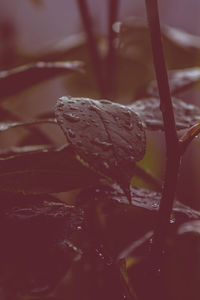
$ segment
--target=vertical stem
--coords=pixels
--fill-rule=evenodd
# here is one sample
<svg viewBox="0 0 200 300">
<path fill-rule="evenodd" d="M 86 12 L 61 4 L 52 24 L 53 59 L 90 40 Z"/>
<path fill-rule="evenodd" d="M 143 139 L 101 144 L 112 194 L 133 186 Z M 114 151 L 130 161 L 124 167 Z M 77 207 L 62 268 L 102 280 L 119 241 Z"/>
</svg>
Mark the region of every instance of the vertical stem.
<svg viewBox="0 0 200 300">
<path fill-rule="evenodd" d="M 146 0 L 146 7 L 151 39 L 154 65 L 158 86 L 160 98 L 160 106 L 162 113 L 164 123 L 166 146 L 166 166 L 164 183 L 158 216 L 158 223 L 155 229 L 153 249 L 160 257 L 163 249 L 170 217 L 175 196 L 178 173 L 180 163 L 179 144 L 177 135 L 175 122 L 169 86 L 168 79 L 163 50 L 161 38 L 161 34 L 157 0 Z"/>
<path fill-rule="evenodd" d="M 79 9 L 81 15 L 84 28 L 87 35 L 89 51 L 90 51 L 91 60 L 96 78 L 100 93 L 101 97 L 104 98 L 105 96 L 104 86 L 102 72 L 101 66 L 101 62 L 98 51 L 97 46 L 94 35 L 92 29 L 92 24 L 91 19 L 89 15 L 89 10 L 87 5 L 86 0 L 77 0 L 78 5 Z"/>
<path fill-rule="evenodd" d="M 106 91 L 109 96 L 113 96 L 114 90 L 115 81 L 116 65 L 116 59 L 114 45 L 114 41 L 116 34 L 113 30 L 112 25 L 117 21 L 117 17 L 119 5 L 119 0 L 108 0 L 108 46 L 107 65 L 107 72 L 106 76 L 107 80 Z"/>
</svg>

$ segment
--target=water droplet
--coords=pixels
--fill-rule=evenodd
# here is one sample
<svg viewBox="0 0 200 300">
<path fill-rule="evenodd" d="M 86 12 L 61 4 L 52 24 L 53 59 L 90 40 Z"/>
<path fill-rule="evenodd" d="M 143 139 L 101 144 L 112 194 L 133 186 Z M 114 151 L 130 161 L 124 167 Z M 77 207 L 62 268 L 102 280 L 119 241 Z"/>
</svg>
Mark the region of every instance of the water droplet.
<svg viewBox="0 0 200 300">
<path fill-rule="evenodd" d="M 114 114 L 114 117 L 115 121 L 119 121 L 120 120 L 119 116 L 115 116 Z"/>
<path fill-rule="evenodd" d="M 97 158 L 98 157 L 101 155 L 98 153 L 92 153 L 93 156 Z"/>
<path fill-rule="evenodd" d="M 126 110 L 122 112 L 125 114 L 123 115 L 129 116 L 127 117 L 131 117 L 131 111 L 127 110 Z"/>
<path fill-rule="evenodd" d="M 94 111 L 96 112 L 100 110 L 97 106 L 91 105 L 88 107 L 89 110 Z"/>
<path fill-rule="evenodd" d="M 81 119 L 79 117 L 73 114 L 69 113 L 64 113 L 64 117 L 67 121 L 72 122 L 74 123 L 79 121 Z"/>
<path fill-rule="evenodd" d="M 78 147 L 82 146 L 82 141 L 78 141 L 76 142 L 77 146 L 80 146 Z"/>
<path fill-rule="evenodd" d="M 103 162 L 104 167 L 107 169 L 109 169 L 109 164 L 107 162 Z"/>
<path fill-rule="evenodd" d="M 174 224 L 175 222 L 175 218 L 171 218 L 170 220 L 170 224 Z"/>
<path fill-rule="evenodd" d="M 152 206 L 153 208 L 157 208 L 158 207 L 158 203 L 153 203 Z"/>
<path fill-rule="evenodd" d="M 138 132 L 136 132 L 136 136 L 141 139 L 141 134 Z"/>
<path fill-rule="evenodd" d="M 128 145 L 128 148 L 131 152 L 133 149 L 134 148 L 130 145 Z"/>
<path fill-rule="evenodd" d="M 105 99 L 101 100 L 100 99 L 100 103 L 105 104 L 111 104 L 113 103 L 107 100 L 103 100 Z"/>
<path fill-rule="evenodd" d="M 67 132 L 70 138 L 75 138 L 76 135 L 75 134 L 73 130 L 69 129 L 68 128 Z"/>
<path fill-rule="evenodd" d="M 99 146 L 104 150 L 107 150 L 111 148 L 112 146 L 112 144 L 108 142 L 104 141 L 101 141 L 98 137 L 96 138 L 94 140 L 93 139 L 91 143 L 92 143 Z"/>
<path fill-rule="evenodd" d="M 80 109 L 74 106 L 69 106 L 69 109 L 73 111 L 76 111 Z"/>
<path fill-rule="evenodd" d="M 133 129 L 133 124 L 131 122 L 127 121 L 126 121 L 123 127 L 126 129 L 131 130 Z"/>
</svg>

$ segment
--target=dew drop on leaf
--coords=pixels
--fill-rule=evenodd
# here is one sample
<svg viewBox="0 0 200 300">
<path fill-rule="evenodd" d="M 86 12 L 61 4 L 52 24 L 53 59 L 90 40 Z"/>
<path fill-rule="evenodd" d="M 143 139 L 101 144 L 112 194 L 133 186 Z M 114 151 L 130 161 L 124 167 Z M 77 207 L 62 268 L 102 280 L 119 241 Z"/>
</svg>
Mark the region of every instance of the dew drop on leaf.
<svg viewBox="0 0 200 300">
<path fill-rule="evenodd" d="M 73 114 L 69 113 L 64 113 L 64 118 L 70 122 L 77 122 L 81 119 L 79 117 Z"/>
</svg>

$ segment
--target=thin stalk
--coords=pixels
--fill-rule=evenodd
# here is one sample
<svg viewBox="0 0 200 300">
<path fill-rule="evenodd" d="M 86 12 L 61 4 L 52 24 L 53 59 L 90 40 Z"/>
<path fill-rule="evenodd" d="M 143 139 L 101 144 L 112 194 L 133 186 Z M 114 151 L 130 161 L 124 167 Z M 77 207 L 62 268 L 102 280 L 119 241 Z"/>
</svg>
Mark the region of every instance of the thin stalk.
<svg viewBox="0 0 200 300">
<path fill-rule="evenodd" d="M 180 163 L 179 143 L 176 130 L 174 115 L 170 93 L 168 78 L 165 62 L 162 43 L 158 7 L 157 0 L 146 0 L 146 7 L 151 39 L 153 58 L 160 99 L 160 108 L 162 112 L 164 127 L 166 146 L 166 167 L 163 188 L 158 217 L 158 222 L 155 229 L 153 250 L 157 255 L 161 257 L 164 246 L 166 236 L 176 191 L 177 180 Z"/>
<path fill-rule="evenodd" d="M 108 45 L 107 64 L 107 68 L 106 72 L 107 72 L 106 76 L 107 80 L 106 91 L 109 96 L 112 97 L 114 92 L 115 87 L 116 61 L 116 57 L 114 45 L 114 41 L 116 34 L 113 30 L 113 24 L 117 21 L 117 17 L 119 5 L 119 0 L 109 0 L 108 3 Z"/>
<path fill-rule="evenodd" d="M 99 55 L 97 46 L 94 34 L 93 33 L 92 27 L 92 22 L 89 13 L 89 11 L 86 0 L 77 0 L 78 5 L 83 24 L 87 37 L 91 60 L 96 78 L 101 97 L 104 98 L 105 96 L 105 91 L 102 73 L 101 65 L 101 61 Z"/>
</svg>

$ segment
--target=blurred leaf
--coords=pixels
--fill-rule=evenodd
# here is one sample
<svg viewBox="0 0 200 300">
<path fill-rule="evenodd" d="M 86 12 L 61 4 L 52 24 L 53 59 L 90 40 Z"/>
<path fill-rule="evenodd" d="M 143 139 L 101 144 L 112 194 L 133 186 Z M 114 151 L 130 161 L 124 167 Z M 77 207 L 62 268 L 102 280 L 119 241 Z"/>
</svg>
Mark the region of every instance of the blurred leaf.
<svg viewBox="0 0 200 300">
<path fill-rule="evenodd" d="M 0 121 L 5 121 L 14 120 L 15 118 L 15 116 L 9 111 L 5 108 L 4 107 L 0 107 Z"/>
<path fill-rule="evenodd" d="M 143 126 L 151 130 L 159 130 L 159 129 L 163 130 L 163 125 L 162 114 L 160 108 L 160 102 L 158 98 L 148 98 L 139 100 L 128 106 L 131 109 L 139 116 L 143 123 Z M 176 123 L 176 126 L 178 130 L 190 127 L 200 120 L 200 108 L 196 106 L 177 99 L 173 99 L 173 105 Z"/>
<path fill-rule="evenodd" d="M 73 35 L 52 45 L 49 45 L 49 48 L 41 53 L 31 54 L 24 54 L 22 58 L 22 62 L 26 62 L 35 61 L 44 61 L 51 60 L 49 61 L 60 60 L 80 60 L 84 62 L 85 66 L 85 73 L 77 72 L 72 73 L 65 79 L 65 84 L 68 94 L 75 97 L 84 97 L 99 98 L 99 93 L 98 88 L 94 74 L 87 42 L 87 40 L 84 34 L 80 33 L 80 34 Z M 120 101 L 129 100 L 135 95 L 138 88 L 143 88 L 143 86 L 149 82 L 152 78 L 149 71 L 149 66 L 140 63 L 140 62 L 127 59 L 118 53 L 116 53 L 116 79 L 114 88 L 114 92 L 112 95 L 112 100 L 120 99 Z M 100 56 L 103 73 L 106 79 L 107 63 L 106 55 L 108 50 L 107 37 L 101 37 L 97 36 L 96 39 Z"/>
<path fill-rule="evenodd" d="M 191 299 L 198 300 L 200 297 L 200 289 L 199 285 L 200 271 L 200 262 L 199 258 L 200 252 L 200 220 L 194 220 L 189 222 L 184 223 L 179 226 L 176 233 L 172 236 L 167 248 L 165 258 L 163 262 L 163 280 L 164 290 L 167 299 L 176 300 L 184 300 Z"/>
<path fill-rule="evenodd" d="M 45 49 L 41 52 L 37 53 L 25 53 L 18 57 L 18 63 L 27 63 L 41 61 L 79 61 L 81 60 L 84 64 L 84 68 L 85 72 L 76 72 L 72 73 L 66 78 L 65 85 L 67 90 L 70 95 L 78 96 L 93 97 L 99 97 L 99 93 L 96 78 L 94 75 L 93 68 L 88 47 L 87 39 L 84 33 L 78 33 L 80 34 L 75 34 L 51 44 Z M 102 57 L 104 57 L 105 47 L 105 39 L 98 37 L 97 40 L 100 52 Z M 102 61 L 103 64 L 103 58 Z"/>
<path fill-rule="evenodd" d="M 179 70 L 174 70 L 169 72 L 169 82 L 171 94 L 174 95 L 184 91 L 190 88 L 200 81 L 200 68 L 196 67 L 197 68 L 190 68 Z M 148 91 L 150 95 L 158 96 L 158 93 L 157 84 L 154 80 L 149 86 Z"/>
<path fill-rule="evenodd" d="M 43 145 L 27 145 L 25 146 L 20 146 L 22 147 L 15 146 L 1 150 L 0 151 L 0 158 L 11 156 L 15 156 L 19 154 L 20 156 L 20 154 L 36 152 L 38 151 L 41 152 L 41 150 L 45 150 L 53 148 L 51 147 L 53 146 Z"/>
<path fill-rule="evenodd" d="M 119 53 L 123 56 L 130 59 L 141 62 L 141 64 L 147 65 L 152 64 L 152 56 L 150 40 L 148 27 L 145 20 L 138 18 L 131 17 L 133 18 L 128 18 L 124 23 L 118 22 L 114 25 L 115 30 L 118 32 L 119 36 L 116 42 L 118 49 Z M 189 34 L 177 29 L 169 27 L 162 27 L 162 36 L 167 64 L 170 69 L 180 68 L 184 68 L 198 65 L 200 62 L 200 38 Z"/>
<path fill-rule="evenodd" d="M 20 295 L 28 294 L 40 297 L 56 286 L 70 268 L 71 264 L 82 256 L 82 251 L 76 241 L 82 234 L 82 227 L 84 220 L 84 210 L 64 203 L 49 195 L 33 196 L 24 196 L 20 194 L 14 196 L 5 194 L 1 199 L 1 210 L 0 229 L 1 241 L 0 258 L 1 268 L 0 272 L 1 288 L 5 289 L 5 293 L 10 295 L 11 299 L 16 299 L 16 295 Z"/>
<path fill-rule="evenodd" d="M 12 128 L 21 127 L 25 127 L 35 125 L 49 123 L 53 124 L 57 124 L 55 119 L 37 119 L 39 120 L 35 120 L 26 122 L 0 122 L 0 132 L 2 132 Z"/>
<path fill-rule="evenodd" d="M 116 104 L 106 100 L 98 101 L 86 98 L 79 98 L 63 97 L 58 100 L 56 111 L 56 115 L 58 122 L 66 135 L 68 140 L 72 145 L 76 153 L 80 156 L 80 160 L 85 164 L 95 169 L 97 173 L 103 174 L 117 181 L 123 188 L 127 192 L 133 172 L 135 162 L 142 159 L 144 155 L 146 142 L 144 130 L 137 115 L 128 108 L 122 105 Z"/>
<path fill-rule="evenodd" d="M 60 150 L 43 150 L 35 153 L 29 152 L 17 155 L 0 158 L 0 190 L 5 191 L 22 192 L 32 194 L 67 191 L 67 190 L 80 188 L 84 186 L 93 184 L 97 182 L 99 178 L 95 173 L 81 165 L 76 159 L 71 147 L 67 146 Z"/>
<path fill-rule="evenodd" d="M 59 61 L 55 62 L 40 62 L 33 63 L 28 65 L 24 65 L 10 70 L 0 71 L 0 98 L 8 97 L 14 94 L 32 86 L 33 85 L 49 79 L 56 76 L 60 75 L 64 75 L 70 72 L 76 71 L 80 71 L 83 65 L 82 63 L 77 61 L 63 62 Z"/>
</svg>

